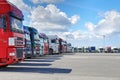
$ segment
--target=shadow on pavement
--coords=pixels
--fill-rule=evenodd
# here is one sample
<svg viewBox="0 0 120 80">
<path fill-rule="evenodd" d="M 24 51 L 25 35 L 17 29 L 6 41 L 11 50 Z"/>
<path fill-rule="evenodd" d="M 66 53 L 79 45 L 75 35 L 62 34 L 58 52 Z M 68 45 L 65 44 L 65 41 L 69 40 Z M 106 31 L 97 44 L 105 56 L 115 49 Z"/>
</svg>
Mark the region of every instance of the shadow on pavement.
<svg viewBox="0 0 120 80">
<path fill-rule="evenodd" d="M 11 65 L 12 66 L 49 66 L 53 64 L 45 63 L 20 63 Z"/>
<path fill-rule="evenodd" d="M 54 62 L 56 60 L 60 60 L 63 55 L 46 55 L 44 56 L 31 59 L 26 59 L 23 61 L 28 62 Z"/>
<path fill-rule="evenodd" d="M 5 72 L 20 72 L 35 73 L 43 73 L 50 74 L 59 73 L 63 73 L 67 74 L 71 72 L 72 70 L 73 69 L 59 68 L 44 68 L 46 67 L 41 68 L 40 66 L 48 66 L 53 65 L 48 62 L 54 62 L 56 60 L 60 60 L 63 55 L 47 55 L 43 57 L 39 57 L 34 59 L 25 59 L 25 61 L 21 63 L 11 65 L 6 68 L 0 68 L 0 71 Z M 49 63 L 44 63 L 47 62 Z"/>
<path fill-rule="evenodd" d="M 36 59 L 38 60 L 30 59 L 25 59 L 24 62 L 54 62 L 54 60 L 42 59 Z"/>
<path fill-rule="evenodd" d="M 53 60 L 57 60 L 62 59 L 60 58 L 64 55 L 47 55 L 43 57 L 39 57 L 38 59 L 48 59 Z"/>
<path fill-rule="evenodd" d="M 43 73 L 50 74 L 53 73 L 51 74 L 58 73 L 63 73 L 67 74 L 71 72 L 73 70 L 71 69 L 56 68 L 37 68 L 23 67 L 9 67 L 5 68 L 1 68 L 0 71 L 5 72 L 23 72 L 36 73 Z"/>
</svg>

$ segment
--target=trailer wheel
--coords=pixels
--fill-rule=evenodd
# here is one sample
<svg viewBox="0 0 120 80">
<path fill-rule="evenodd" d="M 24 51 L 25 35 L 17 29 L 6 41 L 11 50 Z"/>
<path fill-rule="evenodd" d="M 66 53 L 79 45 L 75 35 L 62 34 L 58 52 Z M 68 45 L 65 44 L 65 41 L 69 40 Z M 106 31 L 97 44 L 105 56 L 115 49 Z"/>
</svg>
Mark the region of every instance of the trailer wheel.
<svg viewBox="0 0 120 80">
<path fill-rule="evenodd" d="M 0 66 L 0 68 L 5 68 L 9 65 L 2 65 L 4 66 Z"/>
<path fill-rule="evenodd" d="M 51 48 L 49 51 L 50 56 L 51 55 L 53 55 L 53 50 Z"/>
</svg>

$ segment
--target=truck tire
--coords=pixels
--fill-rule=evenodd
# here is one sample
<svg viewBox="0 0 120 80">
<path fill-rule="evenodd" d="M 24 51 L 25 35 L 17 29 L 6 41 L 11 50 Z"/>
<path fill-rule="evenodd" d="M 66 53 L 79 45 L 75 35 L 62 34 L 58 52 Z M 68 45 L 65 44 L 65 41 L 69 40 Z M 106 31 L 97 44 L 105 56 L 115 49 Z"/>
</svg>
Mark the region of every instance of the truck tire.
<svg viewBox="0 0 120 80">
<path fill-rule="evenodd" d="M 51 55 L 53 55 L 53 50 L 51 48 L 49 51 L 50 56 Z"/>
<path fill-rule="evenodd" d="M 2 65 L 4 66 L 0 66 L 0 68 L 5 68 L 9 65 Z"/>
</svg>

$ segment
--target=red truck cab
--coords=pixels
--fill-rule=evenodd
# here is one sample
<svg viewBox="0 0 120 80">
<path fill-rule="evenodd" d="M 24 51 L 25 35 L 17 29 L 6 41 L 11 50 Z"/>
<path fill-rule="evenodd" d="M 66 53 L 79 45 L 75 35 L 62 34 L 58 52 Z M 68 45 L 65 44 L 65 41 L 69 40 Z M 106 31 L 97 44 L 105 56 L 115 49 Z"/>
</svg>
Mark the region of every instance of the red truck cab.
<svg viewBox="0 0 120 80">
<path fill-rule="evenodd" d="M 0 0 L 0 67 L 2 66 L 6 66 L 10 64 L 16 63 L 23 60 L 24 58 L 24 50 L 23 52 L 24 45 L 24 41 L 23 26 L 22 22 L 23 20 L 23 15 L 22 13 L 16 6 L 5 0 Z"/>
<path fill-rule="evenodd" d="M 41 35 L 43 39 L 43 54 L 45 55 L 49 54 L 49 44 L 47 35 L 43 33 L 41 33 Z"/>
</svg>

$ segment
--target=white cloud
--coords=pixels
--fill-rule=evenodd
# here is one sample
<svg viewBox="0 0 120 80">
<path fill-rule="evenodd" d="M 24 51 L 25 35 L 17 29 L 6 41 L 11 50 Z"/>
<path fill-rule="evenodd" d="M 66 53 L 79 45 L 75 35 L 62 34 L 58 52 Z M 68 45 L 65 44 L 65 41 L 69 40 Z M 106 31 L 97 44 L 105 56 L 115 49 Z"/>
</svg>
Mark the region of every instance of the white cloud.
<svg viewBox="0 0 120 80">
<path fill-rule="evenodd" d="M 118 39 L 117 40 L 115 39 L 119 37 L 120 31 L 120 12 L 112 10 L 113 11 L 108 11 L 104 13 L 102 17 L 104 18 L 99 21 L 97 22 L 99 23 L 95 24 L 91 22 L 88 22 L 84 25 L 88 28 L 87 29 L 86 31 L 76 30 L 78 31 L 68 32 L 70 33 L 68 34 L 73 36 L 71 41 L 74 42 L 75 45 L 79 45 L 77 44 L 85 46 L 86 44 L 86 46 L 89 45 L 87 46 L 94 45 L 99 46 L 112 45 L 110 46 L 114 45 L 118 45 L 115 43 L 116 41 L 119 42 Z M 104 43 L 103 45 L 105 39 L 106 41 L 105 45 Z M 104 36 L 105 34 L 105 38 Z M 76 42 L 77 41 L 79 42 Z"/>
<path fill-rule="evenodd" d="M 119 35 L 120 31 L 120 12 L 116 11 L 107 11 L 109 12 L 105 12 L 102 17 L 104 18 L 99 21 L 97 22 L 99 23 L 95 24 L 91 22 L 88 22 L 84 25 L 86 26 L 88 30 L 84 31 L 80 30 L 74 31 L 63 32 L 59 32 L 57 33 L 53 32 L 50 34 L 55 34 L 64 39 L 75 44 L 76 45 L 84 46 L 88 46 L 93 45 L 91 46 L 96 46 L 100 47 L 99 46 L 115 45 L 117 44 L 113 44 L 117 41 L 118 43 L 119 41 L 115 39 L 119 37 L 120 37 Z M 64 15 L 65 17 L 67 16 L 65 15 Z M 106 41 L 106 43 L 103 42 Z M 105 38 L 104 36 L 105 34 Z M 71 23 L 72 25 L 72 22 Z"/>
<path fill-rule="evenodd" d="M 40 30 L 47 31 L 66 31 L 68 27 L 69 27 L 74 24 L 78 22 L 80 18 L 78 17 L 80 16 L 74 15 L 70 18 L 69 18 L 65 12 L 60 11 L 60 9 L 58 9 L 55 5 L 49 4 L 50 5 L 45 6 L 47 7 L 39 6 L 35 8 L 31 11 L 31 15 L 29 17 L 31 21 L 30 20 L 30 25 Z"/>
<path fill-rule="evenodd" d="M 41 3 L 39 4 L 44 3 L 56 3 L 64 1 L 65 0 L 31 0 L 34 4 L 38 4 Z"/>
<path fill-rule="evenodd" d="M 88 21 L 85 25 L 89 31 L 93 31 L 95 27 L 95 25 L 93 23 L 89 22 Z"/>
<path fill-rule="evenodd" d="M 29 20 L 29 22 L 24 20 L 24 23 L 26 23 L 33 27 L 37 28 L 40 31 L 67 31 L 67 27 L 68 28 L 72 25 L 77 23 L 79 21 L 80 17 L 78 15 L 74 15 L 70 17 L 68 17 L 66 13 L 59 10 L 61 9 L 58 8 L 54 5 L 50 4 L 45 7 L 41 6 L 33 7 L 31 7 L 26 4 L 25 4 L 23 0 L 8 0 L 15 5 L 20 9 L 22 10 L 24 14 L 28 14 L 27 15 L 26 17 L 30 19 Z M 46 2 L 49 1 L 47 2 L 53 1 L 51 2 L 58 1 L 62 1 L 60 0 L 42 0 Z M 33 0 L 37 2 L 38 1 L 40 0 Z M 28 16 L 29 14 L 29 17 Z"/>
<path fill-rule="evenodd" d="M 75 15 L 70 18 L 72 24 L 76 24 L 80 18 L 78 15 Z"/>
<path fill-rule="evenodd" d="M 85 31 L 77 30 L 78 31 L 73 31 L 59 32 L 52 32 L 49 34 L 55 34 L 62 38 L 66 40 L 66 39 L 73 40 L 77 40 L 88 39 L 89 37 L 89 39 L 94 36 L 90 36 L 92 35 L 90 34 L 89 33 Z"/>
<path fill-rule="evenodd" d="M 23 0 L 7 0 L 17 6 L 18 8 L 25 11 L 28 11 L 32 8 L 31 7 L 24 3 Z"/>
<path fill-rule="evenodd" d="M 95 25 L 92 23 L 90 23 L 86 25 L 89 29 L 89 30 L 93 30 L 94 33 L 101 35 L 107 35 L 112 34 L 118 32 L 120 32 L 120 12 L 112 10 L 113 11 L 108 11 L 103 14 L 103 19 L 101 20 Z"/>
</svg>

